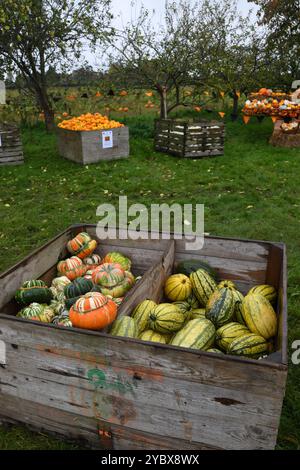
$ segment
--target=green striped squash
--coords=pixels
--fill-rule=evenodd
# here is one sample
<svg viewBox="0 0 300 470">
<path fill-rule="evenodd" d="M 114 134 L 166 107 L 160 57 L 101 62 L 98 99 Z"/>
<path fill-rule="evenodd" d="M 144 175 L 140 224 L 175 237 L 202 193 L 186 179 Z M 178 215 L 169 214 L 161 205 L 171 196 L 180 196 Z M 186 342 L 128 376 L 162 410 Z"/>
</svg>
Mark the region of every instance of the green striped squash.
<svg viewBox="0 0 300 470">
<path fill-rule="evenodd" d="M 208 264 L 203 261 L 194 259 L 189 259 L 191 260 L 184 260 L 178 263 L 177 267 L 176 268 L 176 273 L 180 273 L 184 274 L 188 276 L 193 272 L 195 272 L 200 269 L 205 270 L 212 278 L 216 280 L 217 279 L 217 275 L 215 270 Z"/>
<path fill-rule="evenodd" d="M 207 349 L 207 352 L 222 354 L 224 354 L 222 351 L 216 348 L 209 348 L 211 349 Z"/>
<path fill-rule="evenodd" d="M 154 310 L 157 305 L 154 301 L 146 299 L 137 305 L 133 312 L 131 316 L 135 319 L 137 327 L 138 333 L 139 334 L 145 330 L 148 326 L 149 316 L 150 312 Z"/>
<path fill-rule="evenodd" d="M 235 301 L 234 313 L 233 318 L 239 323 L 243 325 L 245 325 L 245 322 L 243 318 L 242 311 L 242 304 L 244 300 L 244 298 L 243 294 L 239 291 L 235 289 L 232 289 Z"/>
<path fill-rule="evenodd" d="M 219 327 L 228 322 L 232 319 L 234 312 L 235 303 L 233 294 L 231 289 L 227 288 L 222 288 L 215 291 L 210 297 L 207 303 L 206 308 L 206 317 L 213 322 L 216 327 Z"/>
<path fill-rule="evenodd" d="M 183 301 L 191 295 L 192 291 L 191 281 L 190 281 L 189 277 L 184 274 L 179 273 L 169 276 L 165 283 L 164 290 L 166 297 L 173 302 L 178 301 Z"/>
<path fill-rule="evenodd" d="M 245 334 L 250 333 L 250 332 L 247 327 L 236 322 L 230 322 L 220 327 L 216 332 L 216 344 L 222 349 L 226 351 L 227 351 L 232 341 L 236 338 Z"/>
<path fill-rule="evenodd" d="M 231 342 L 231 343 L 228 349 L 227 353 L 233 355 L 245 356 L 251 358 L 255 359 L 260 357 L 269 353 L 269 346 L 266 340 L 261 336 L 257 335 L 253 333 L 249 333 L 236 338 Z"/>
<path fill-rule="evenodd" d="M 264 296 L 269 302 L 274 303 L 276 300 L 277 296 L 277 292 L 275 288 L 273 286 L 265 284 L 266 285 L 260 285 L 252 287 L 249 291 L 248 294 L 259 294 Z"/>
<path fill-rule="evenodd" d="M 126 337 L 135 338 L 138 336 L 138 332 L 136 322 L 133 317 L 126 316 L 124 316 L 114 321 L 110 330 L 110 334 L 114 336 L 121 336 Z"/>
<path fill-rule="evenodd" d="M 33 303 L 44 303 L 49 304 L 53 297 L 52 293 L 43 280 L 32 280 L 30 281 L 25 281 L 22 285 L 17 291 L 15 297 L 16 301 L 21 304 L 26 305 Z"/>
<path fill-rule="evenodd" d="M 146 330 L 139 335 L 139 339 L 143 340 L 144 341 L 156 342 L 160 343 L 165 344 L 167 343 L 165 335 L 162 334 L 157 332 L 150 329 Z"/>
<path fill-rule="evenodd" d="M 234 283 L 232 281 L 228 280 L 224 280 L 220 282 L 217 287 L 218 287 L 218 289 L 224 288 L 224 287 L 232 289 L 236 289 L 236 287 Z"/>
<path fill-rule="evenodd" d="M 276 335 L 277 329 L 277 317 L 275 312 L 270 302 L 263 295 L 257 294 L 247 294 L 242 304 L 242 310 L 243 318 L 247 326 L 251 332 L 261 336 L 268 339 Z"/>
<path fill-rule="evenodd" d="M 193 292 L 192 292 L 190 296 L 184 301 L 188 303 L 189 303 L 191 309 L 195 309 L 199 308 L 199 303 L 197 298 Z"/>
<path fill-rule="evenodd" d="M 190 274 L 190 278 L 194 294 L 197 298 L 201 306 L 206 306 L 208 299 L 217 288 L 217 285 L 215 281 L 208 273 L 208 272 L 202 269 L 198 269 L 198 270 Z"/>
<path fill-rule="evenodd" d="M 206 350 L 210 348 L 213 344 L 215 339 L 215 328 L 213 324 L 210 320 L 206 319 L 202 319 L 198 318 L 198 319 L 191 320 L 175 335 L 170 344 L 176 346 L 184 347 L 188 348 Z"/>
<path fill-rule="evenodd" d="M 175 332 L 181 329 L 185 321 L 185 317 L 178 307 L 176 305 L 168 303 L 162 303 L 155 307 L 149 315 L 149 327 L 155 331 L 162 333 L 166 333 Z"/>
<path fill-rule="evenodd" d="M 190 304 L 186 301 L 178 301 L 172 303 L 177 306 L 181 311 L 183 314 L 185 318 L 185 322 L 189 321 L 192 317 L 191 316 L 191 308 Z"/>
<path fill-rule="evenodd" d="M 173 305 L 176 305 L 181 311 L 184 315 L 187 315 L 191 308 L 189 303 L 185 301 L 177 301 L 173 302 Z"/>
<path fill-rule="evenodd" d="M 206 308 L 197 308 L 199 309 L 195 309 L 191 310 L 191 319 L 202 318 L 206 318 L 205 309 Z"/>
</svg>

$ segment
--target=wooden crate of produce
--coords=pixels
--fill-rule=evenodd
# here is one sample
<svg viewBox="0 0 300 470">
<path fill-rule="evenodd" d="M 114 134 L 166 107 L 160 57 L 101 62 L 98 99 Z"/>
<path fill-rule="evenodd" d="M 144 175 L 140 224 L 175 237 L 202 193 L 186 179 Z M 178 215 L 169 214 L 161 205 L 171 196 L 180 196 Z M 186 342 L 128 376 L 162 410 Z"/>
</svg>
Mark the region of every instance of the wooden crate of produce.
<svg viewBox="0 0 300 470">
<path fill-rule="evenodd" d="M 276 287 L 279 293 L 276 310 L 279 320 L 276 351 L 266 358 L 258 360 L 212 353 L 111 335 L 107 333 L 45 324 L 15 317 L 17 306 L 13 299 L 15 292 L 24 280 L 41 278 L 48 281 L 55 276 L 57 260 L 64 252 L 67 241 L 82 230 L 96 238 L 96 227 L 92 225 L 80 225 L 71 227 L 0 276 L 0 418 L 3 422 L 24 423 L 32 428 L 83 441 L 94 448 L 119 449 L 273 449 L 276 441 L 287 375 L 287 318 L 285 245 L 278 243 L 211 237 L 206 237 L 204 247 L 199 251 L 186 251 L 185 240 L 112 240 L 100 241 L 97 249 L 100 254 L 118 250 L 131 258 L 137 274 L 144 275 L 134 289 L 129 292 L 119 311 L 119 315 L 129 315 L 137 304 L 146 298 L 158 301 L 162 299 L 164 282 L 180 260 L 193 259 L 208 262 L 217 272 L 220 279 L 231 279 L 244 294 L 254 285 L 268 283 Z"/>
<path fill-rule="evenodd" d="M 103 131 L 74 131 L 66 129 L 57 128 L 58 153 L 65 158 L 81 164 L 97 163 L 103 160 L 113 160 L 129 157 L 129 131 L 128 127 L 124 126 Z"/>
<path fill-rule="evenodd" d="M 22 144 L 19 130 L 17 127 L 5 124 L 0 124 L 0 166 L 5 165 L 19 165 L 24 163 Z"/>
<path fill-rule="evenodd" d="M 208 156 L 224 155 L 224 145 L 225 127 L 223 122 L 215 121 L 206 121 L 192 122 L 168 119 L 155 119 L 155 150 L 168 153 L 179 156 L 189 158 L 196 158 Z"/>
</svg>

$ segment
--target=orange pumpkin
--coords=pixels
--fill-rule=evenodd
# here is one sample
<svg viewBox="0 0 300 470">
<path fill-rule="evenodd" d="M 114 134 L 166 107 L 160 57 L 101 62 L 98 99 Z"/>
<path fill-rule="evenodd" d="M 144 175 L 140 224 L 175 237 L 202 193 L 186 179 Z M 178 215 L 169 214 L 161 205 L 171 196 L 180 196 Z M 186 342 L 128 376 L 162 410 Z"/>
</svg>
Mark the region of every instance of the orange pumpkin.
<svg viewBox="0 0 300 470">
<path fill-rule="evenodd" d="M 259 90 L 259 94 L 266 95 L 270 94 L 269 93 L 269 90 L 266 88 L 262 88 Z"/>
<path fill-rule="evenodd" d="M 75 237 L 67 243 L 67 248 L 70 253 L 82 259 L 91 255 L 94 251 L 97 246 L 97 244 L 96 240 L 92 240 L 89 234 L 85 232 L 81 232 Z"/>
<path fill-rule="evenodd" d="M 68 277 L 68 279 L 72 281 L 78 277 L 84 276 L 87 270 L 87 266 L 83 264 L 81 259 L 80 258 L 76 256 L 72 256 L 72 257 L 65 260 L 60 261 L 57 266 L 57 270 L 59 274 Z"/>
<path fill-rule="evenodd" d="M 116 303 L 101 293 L 95 292 L 90 292 L 79 298 L 74 305 L 70 308 L 69 316 L 73 326 L 75 327 L 94 330 L 101 330 L 113 322 L 117 315 L 117 307 Z"/>
</svg>

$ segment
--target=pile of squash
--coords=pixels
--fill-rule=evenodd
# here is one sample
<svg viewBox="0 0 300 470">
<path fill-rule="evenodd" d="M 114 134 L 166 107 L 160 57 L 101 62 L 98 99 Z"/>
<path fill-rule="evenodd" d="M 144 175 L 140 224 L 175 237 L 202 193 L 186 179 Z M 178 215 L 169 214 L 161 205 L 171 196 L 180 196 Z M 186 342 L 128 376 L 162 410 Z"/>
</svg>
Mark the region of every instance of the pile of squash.
<svg viewBox="0 0 300 470">
<path fill-rule="evenodd" d="M 18 317 L 64 326 L 100 330 L 111 324 L 116 319 L 118 306 L 122 303 L 124 297 L 137 280 L 131 271 L 131 260 L 119 252 L 109 252 L 102 258 L 94 252 L 97 246 L 97 241 L 92 239 L 89 234 L 82 232 L 66 244 L 70 257 L 64 260 L 59 261 L 57 265 L 57 272 L 58 276 L 53 279 L 49 288 L 43 280 L 33 280 L 25 281 L 16 293 L 15 300 L 24 307 L 17 313 Z"/>
<path fill-rule="evenodd" d="M 187 261 L 178 266 L 177 271 L 182 271 L 172 275 L 167 279 L 164 288 L 165 302 L 158 304 L 148 299 L 144 300 L 136 307 L 131 316 L 118 319 L 112 324 L 111 334 L 138 338 L 145 341 L 149 341 L 211 352 L 249 357 L 255 359 L 267 356 L 274 348 L 274 339 L 277 332 L 277 317 L 273 307 L 276 301 L 277 295 L 276 289 L 269 285 L 261 285 L 252 287 L 245 297 L 231 280 L 224 280 L 218 283 L 214 271 L 206 264 L 193 261 Z"/>
</svg>

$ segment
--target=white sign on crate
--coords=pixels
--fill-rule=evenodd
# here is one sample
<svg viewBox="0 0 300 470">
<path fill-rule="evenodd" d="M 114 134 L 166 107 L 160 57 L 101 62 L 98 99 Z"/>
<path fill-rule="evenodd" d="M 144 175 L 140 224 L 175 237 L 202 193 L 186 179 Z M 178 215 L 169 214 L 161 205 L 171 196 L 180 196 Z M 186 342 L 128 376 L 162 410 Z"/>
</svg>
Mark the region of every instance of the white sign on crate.
<svg viewBox="0 0 300 470">
<path fill-rule="evenodd" d="M 0 81 L 0 105 L 2 105 L 6 103 L 6 91 L 5 82 L 1 80 Z"/>
<path fill-rule="evenodd" d="M 6 365 L 6 346 L 4 342 L 5 341 L 0 340 L 0 365 Z"/>
<path fill-rule="evenodd" d="M 102 147 L 103 149 L 108 148 L 112 148 L 113 146 L 113 131 L 111 130 L 107 130 L 109 131 L 103 131 L 102 134 Z"/>
</svg>

